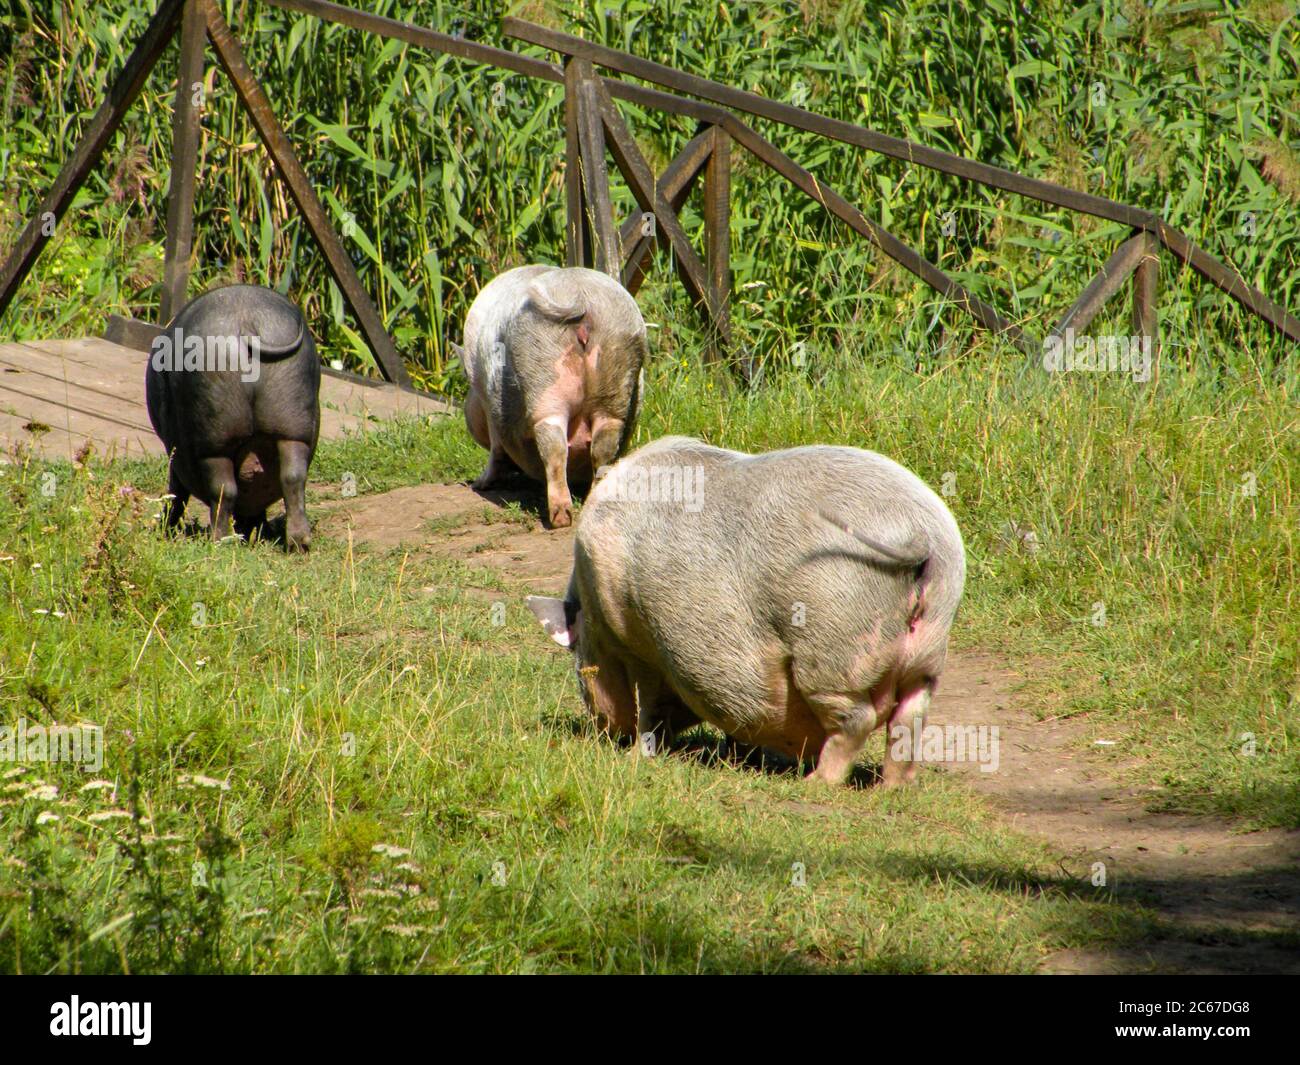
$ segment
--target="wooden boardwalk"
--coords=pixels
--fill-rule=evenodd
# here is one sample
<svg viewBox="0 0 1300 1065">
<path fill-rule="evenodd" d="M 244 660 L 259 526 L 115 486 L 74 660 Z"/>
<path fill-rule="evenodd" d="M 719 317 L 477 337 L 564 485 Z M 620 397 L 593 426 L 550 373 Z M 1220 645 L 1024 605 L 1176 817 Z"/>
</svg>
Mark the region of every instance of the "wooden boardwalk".
<svg viewBox="0 0 1300 1065">
<path fill-rule="evenodd" d="M 130 458 L 163 454 L 163 447 L 151 427 L 145 403 L 145 369 L 147 354 L 98 337 L 72 340 L 36 340 L 0 344 L 0 450 L 6 451 L 20 441 L 44 458 L 72 458 L 88 439 L 93 442 L 95 455 L 101 459 Z M 386 384 L 371 385 L 325 372 L 321 384 L 321 439 L 333 439 L 395 416 L 450 412 L 450 404 L 433 396 L 411 393 Z"/>
</svg>

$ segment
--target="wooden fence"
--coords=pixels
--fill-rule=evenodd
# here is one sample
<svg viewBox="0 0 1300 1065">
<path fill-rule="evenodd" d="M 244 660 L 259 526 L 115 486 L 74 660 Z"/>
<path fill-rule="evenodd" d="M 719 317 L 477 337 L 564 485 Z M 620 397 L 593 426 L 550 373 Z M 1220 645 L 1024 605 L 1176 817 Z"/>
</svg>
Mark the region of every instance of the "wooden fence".
<svg viewBox="0 0 1300 1065">
<path fill-rule="evenodd" d="M 636 294 L 656 245 L 669 252 L 681 281 L 708 329 L 710 357 L 722 359 L 730 343 L 729 205 L 733 146 L 737 144 L 974 319 L 1031 355 L 1041 354 L 1043 342 L 1002 315 L 768 141 L 738 115 L 759 117 L 990 187 L 1127 225 L 1130 232 L 1048 336 L 1085 330 L 1100 310 L 1131 278 L 1134 333 L 1156 339 L 1159 255 L 1168 252 L 1289 338 L 1300 342 L 1300 321 L 1153 212 L 957 156 L 764 97 L 518 19 L 504 19 L 504 36 L 551 50 L 562 58 L 557 64 L 323 0 L 266 0 L 271 4 L 470 61 L 565 85 L 567 262 L 607 271 Z M 125 116 L 166 46 L 179 33 L 180 58 L 173 119 L 174 137 L 160 324 L 165 324 L 185 302 L 193 237 L 193 211 L 200 115 L 191 87 L 201 82 L 207 42 L 225 71 L 387 379 L 410 388 L 406 368 L 229 25 L 214 0 L 163 0 L 77 147 L 0 269 L 1 316 Z M 659 176 L 653 173 L 617 107 L 616 99 L 696 120 L 696 134 Z M 681 207 L 703 173 L 705 236 L 703 258 L 692 245 L 678 218 Z M 612 156 L 639 209 L 618 226 L 612 212 L 607 157 Z M 597 74 L 597 68 L 648 82 L 649 86 Z"/>
</svg>

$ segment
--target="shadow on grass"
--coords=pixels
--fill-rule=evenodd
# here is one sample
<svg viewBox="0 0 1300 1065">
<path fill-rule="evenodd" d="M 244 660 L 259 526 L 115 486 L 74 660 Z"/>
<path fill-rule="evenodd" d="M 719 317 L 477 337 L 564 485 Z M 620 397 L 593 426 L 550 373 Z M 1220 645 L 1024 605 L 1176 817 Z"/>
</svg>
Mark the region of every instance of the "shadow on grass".
<svg viewBox="0 0 1300 1065">
<path fill-rule="evenodd" d="M 490 488 L 476 488 L 472 480 L 462 482 L 484 500 L 502 508 L 510 504 L 517 504 L 521 510 L 537 518 L 543 527 L 547 529 L 548 512 L 546 486 L 542 483 L 533 480 L 516 467 L 502 473 Z M 591 486 L 570 483 L 569 488 L 575 502 L 582 503 L 590 493 Z"/>
<path fill-rule="evenodd" d="M 233 535 L 248 544 L 267 543 L 287 550 L 287 537 L 286 533 L 287 515 L 282 513 L 265 521 L 247 526 L 239 525 Z M 164 535 L 188 540 L 211 541 L 210 527 L 197 519 L 188 517 L 181 520 L 176 526 L 166 529 Z"/>
<path fill-rule="evenodd" d="M 1117 876 L 1112 869 L 1109 886 L 1094 886 L 1087 874 L 1077 875 L 1062 865 L 1059 874 L 953 857 L 935 851 L 921 853 L 885 848 L 872 865 L 900 884 L 899 890 L 937 883 L 990 891 L 1017 903 L 1030 898 L 1058 907 L 1042 915 L 1042 943 L 1053 951 L 1041 965 L 1046 972 L 1149 973 L 1300 973 L 1300 866 L 1226 874 Z M 841 961 L 776 948 L 745 951 L 706 941 L 703 971 L 768 972 L 928 972 L 940 968 L 924 956 L 881 955 Z M 794 759 L 736 742 L 703 725 L 683 734 L 663 754 L 689 759 L 703 766 L 720 766 L 774 776 L 794 777 L 808 768 Z M 769 876 L 776 857 L 696 832 L 687 846 L 678 846 L 694 868 L 730 867 L 744 878 Z M 545 719 L 545 727 L 577 737 L 612 742 L 583 716 L 557 713 Z M 835 849 L 817 860 L 828 876 L 856 875 L 855 858 Z M 858 765 L 849 786 L 866 788 L 878 781 L 878 767 Z M 664 950 L 679 942 L 684 931 L 664 932 Z"/>
<path fill-rule="evenodd" d="M 802 777 L 813 769 L 813 765 L 769 749 L 747 744 L 719 732 L 706 725 L 699 725 L 683 732 L 660 749 L 660 755 L 680 757 L 706 767 L 721 765 L 771 776 Z M 543 715 L 542 727 L 570 736 L 610 742 L 622 749 L 630 749 L 634 741 L 626 737 L 614 737 L 604 732 L 590 719 L 561 711 Z M 857 763 L 846 782 L 847 787 L 858 790 L 874 787 L 881 779 L 881 768 L 878 764 L 866 765 Z"/>
</svg>

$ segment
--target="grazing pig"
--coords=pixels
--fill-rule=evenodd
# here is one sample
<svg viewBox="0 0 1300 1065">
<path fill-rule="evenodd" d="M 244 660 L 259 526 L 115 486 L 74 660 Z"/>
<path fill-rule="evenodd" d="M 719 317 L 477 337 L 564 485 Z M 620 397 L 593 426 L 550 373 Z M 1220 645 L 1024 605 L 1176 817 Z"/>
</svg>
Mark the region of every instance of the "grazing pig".
<svg viewBox="0 0 1300 1065">
<path fill-rule="evenodd" d="M 177 525 L 192 494 L 210 507 L 212 538 L 222 539 L 234 529 L 243 536 L 264 524 L 268 507 L 283 497 L 286 507 L 286 543 L 289 548 L 308 549 L 311 531 L 304 507 L 307 472 L 318 440 L 320 365 L 313 339 L 300 310 L 274 290 L 237 284 L 209 291 L 190 302 L 154 342 L 146 374 L 146 398 L 151 422 L 171 456 L 167 526 Z"/>
<path fill-rule="evenodd" d="M 615 280 L 593 270 L 532 265 L 506 271 L 483 288 L 466 314 L 462 355 L 470 385 L 464 413 L 471 436 L 489 451 L 488 465 L 473 487 L 489 489 L 513 469 L 546 484 L 549 522 L 553 528 L 572 523 L 570 484 L 583 491 L 603 467 L 613 463 L 630 435 L 637 411 L 641 368 L 647 352 L 645 324 L 632 296 Z"/>
<path fill-rule="evenodd" d="M 954 518 L 938 496 L 906 468 L 879 454 L 847 447 L 811 446 L 751 456 L 672 436 L 656 441 L 622 460 L 592 489 L 577 527 L 574 571 L 564 600 L 530 596 L 528 605 L 556 641 L 574 650 L 587 708 L 614 734 L 632 736 L 675 730 L 702 718 L 737 739 L 816 763 L 812 778 L 843 782 L 872 730 L 888 722 L 884 783 L 892 786 L 914 777 L 911 745 L 892 742 L 898 725 L 917 736 L 946 655 L 947 638 L 964 588 L 964 546 Z"/>
</svg>

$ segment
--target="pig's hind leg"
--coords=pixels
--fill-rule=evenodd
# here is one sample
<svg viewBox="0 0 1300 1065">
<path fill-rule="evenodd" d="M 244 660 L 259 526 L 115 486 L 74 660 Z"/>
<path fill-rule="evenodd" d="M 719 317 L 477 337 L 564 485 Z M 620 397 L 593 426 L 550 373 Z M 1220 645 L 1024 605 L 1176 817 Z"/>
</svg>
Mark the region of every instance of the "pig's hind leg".
<svg viewBox="0 0 1300 1065">
<path fill-rule="evenodd" d="M 553 529 L 572 525 L 572 501 L 567 482 L 568 442 L 567 424 L 559 417 L 538 420 L 534 428 L 536 442 L 539 454 L 545 469 L 549 523 Z"/>
<path fill-rule="evenodd" d="M 597 420 L 593 431 L 590 454 L 593 485 L 600 478 L 603 469 L 612 465 L 617 460 L 619 447 L 623 438 L 625 424 L 624 420 L 600 416 Z"/>
<path fill-rule="evenodd" d="M 218 456 L 198 460 L 197 467 L 210 502 L 210 529 L 213 540 L 219 541 L 231 535 L 234 509 L 238 494 L 234 463 L 230 457 Z"/>
<path fill-rule="evenodd" d="M 285 543 L 289 550 L 309 550 L 311 537 L 311 530 L 305 507 L 305 493 L 310 457 L 310 447 L 303 441 L 282 439 L 277 442 L 280 482 L 286 509 Z"/>
<path fill-rule="evenodd" d="M 167 504 L 165 519 L 165 524 L 168 529 L 174 529 L 182 520 L 191 494 L 181 480 L 174 465 L 169 469 L 168 488 L 168 493 L 171 497 Z"/>
<path fill-rule="evenodd" d="M 870 734 L 878 722 L 878 713 L 873 703 L 854 694 L 836 693 L 820 693 L 809 695 L 805 693 L 804 698 L 825 729 L 826 739 L 817 758 L 815 768 L 807 778 L 833 784 L 843 783 L 848 777 Z"/>
<path fill-rule="evenodd" d="M 885 786 L 890 787 L 908 783 L 915 778 L 918 765 L 914 757 L 920 740 L 934 685 L 934 678 L 925 677 L 899 689 L 897 703 L 890 718 L 887 733 L 883 782 Z"/>
</svg>

